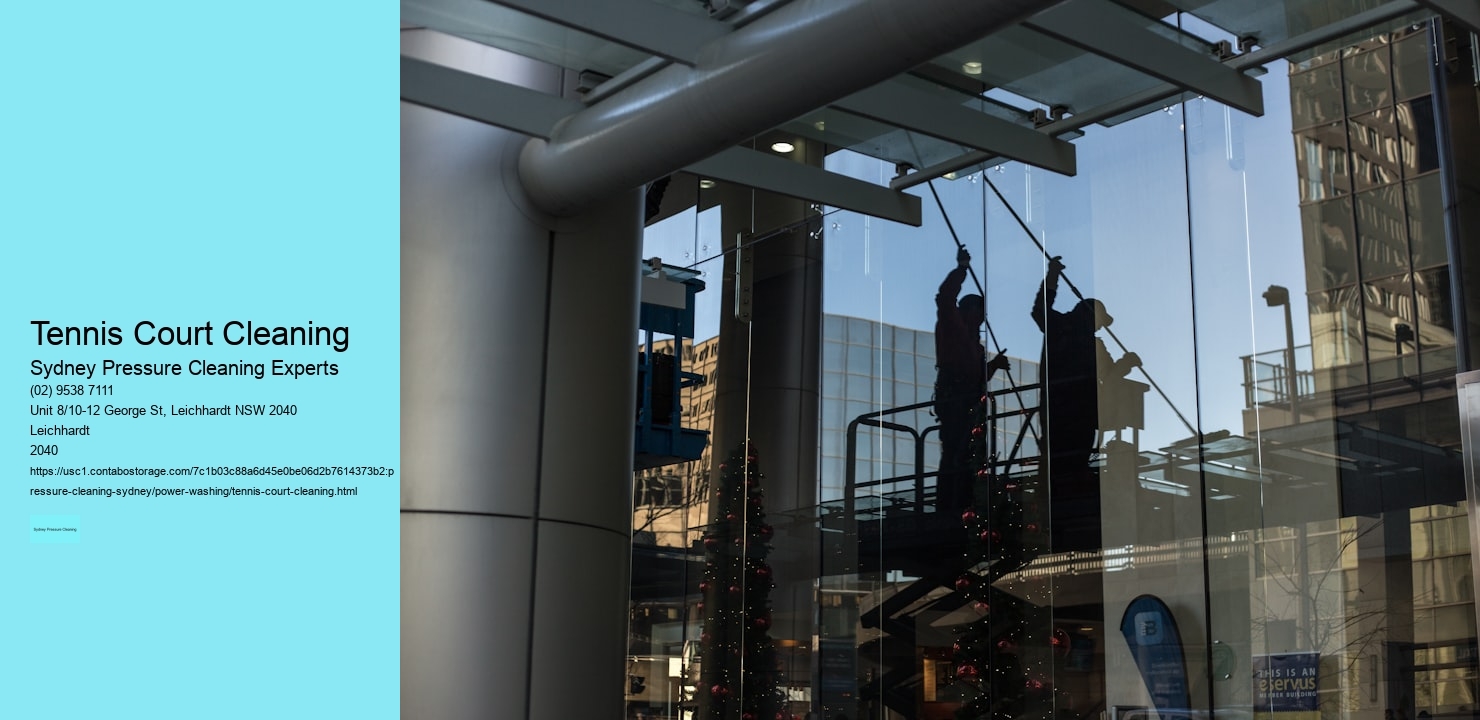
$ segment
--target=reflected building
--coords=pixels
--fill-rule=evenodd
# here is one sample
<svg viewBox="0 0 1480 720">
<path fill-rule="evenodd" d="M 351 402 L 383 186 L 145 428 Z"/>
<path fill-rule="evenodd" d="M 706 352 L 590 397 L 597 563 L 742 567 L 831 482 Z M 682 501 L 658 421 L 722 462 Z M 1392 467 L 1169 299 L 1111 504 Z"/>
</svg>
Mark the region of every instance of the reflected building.
<svg viewBox="0 0 1480 720">
<path fill-rule="evenodd" d="M 928 330 L 906 328 L 861 318 L 823 314 L 821 457 L 818 479 L 823 506 L 836 509 L 847 492 L 860 490 L 891 502 L 934 502 L 940 447 L 931 404 L 936 374 L 934 334 Z M 702 540 L 715 478 L 710 446 L 699 460 L 634 472 L 633 569 L 629 651 L 630 681 L 626 697 L 629 718 L 644 713 L 656 718 L 693 705 L 693 688 L 684 689 L 698 673 L 694 641 L 698 634 L 697 591 L 703 553 Z M 707 379 L 703 385 L 682 391 L 683 426 L 709 432 L 713 424 L 719 337 L 698 341 L 682 340 L 683 366 Z M 1019 414 L 993 426 L 1003 447 L 1022 438 L 1020 453 L 1036 455 L 1036 442 Z M 1036 382 L 1037 362 L 1012 357 L 1010 371 L 989 381 L 989 392 L 1008 392 L 1007 374 L 1024 383 Z M 919 438 L 886 428 L 854 425 L 854 420 L 900 406 L 913 408 L 890 418 L 924 434 Z M 672 339 L 656 341 L 656 353 L 672 353 Z"/>
</svg>

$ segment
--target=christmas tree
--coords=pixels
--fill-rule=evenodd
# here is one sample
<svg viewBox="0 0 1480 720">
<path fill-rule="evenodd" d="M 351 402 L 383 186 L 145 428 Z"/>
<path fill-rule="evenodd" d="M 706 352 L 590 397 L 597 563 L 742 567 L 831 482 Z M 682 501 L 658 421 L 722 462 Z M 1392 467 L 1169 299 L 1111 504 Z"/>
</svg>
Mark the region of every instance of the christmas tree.
<svg viewBox="0 0 1480 720">
<path fill-rule="evenodd" d="M 765 521 L 763 489 L 754 446 L 747 441 L 720 466 L 720 475 L 710 507 L 710 521 L 704 532 L 705 570 L 699 588 L 702 594 L 701 677 L 698 690 L 699 718 L 706 720 L 785 720 L 784 697 L 779 687 L 779 672 L 774 643 L 770 636 L 772 569 L 766 562 L 774 529 Z"/>
<path fill-rule="evenodd" d="M 1038 516 L 1036 505 L 1029 507 L 1022 478 L 997 475 L 994 471 L 995 458 L 988 454 L 987 397 L 983 397 L 974 411 L 969 466 L 975 473 L 971 506 L 960 515 L 967 537 L 962 569 L 954 584 L 975 619 L 957 627 L 957 638 L 952 650 L 957 683 L 963 684 L 965 701 L 956 713 L 957 720 L 1009 720 L 1033 716 L 1052 703 L 1034 701 L 1051 697 L 1050 680 L 1039 666 L 1044 652 L 1023 652 L 1027 644 L 1039 642 L 1040 608 L 995 587 L 1001 578 L 1024 567 L 1041 551 L 1043 538 L 1038 522 L 1026 516 Z"/>
</svg>

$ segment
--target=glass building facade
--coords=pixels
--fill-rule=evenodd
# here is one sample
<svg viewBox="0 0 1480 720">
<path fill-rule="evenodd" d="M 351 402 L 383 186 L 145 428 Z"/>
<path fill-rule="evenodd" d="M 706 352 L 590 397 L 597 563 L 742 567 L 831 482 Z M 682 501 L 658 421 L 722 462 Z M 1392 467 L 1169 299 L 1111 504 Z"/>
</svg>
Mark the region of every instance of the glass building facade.
<svg viewBox="0 0 1480 720">
<path fill-rule="evenodd" d="M 686 349 L 712 382 L 686 399 L 691 424 L 711 430 L 725 342 L 746 346 L 737 366 L 758 375 L 811 345 L 817 352 L 815 441 L 778 468 L 759 444 L 750 459 L 763 475 L 807 490 L 767 494 L 769 641 L 787 718 L 1105 718 L 1227 717 L 1380 718 L 1475 717 L 1477 696 L 1474 583 L 1460 418 L 1455 304 L 1474 300 L 1456 287 L 1455 217 L 1445 218 L 1446 176 L 1477 160 L 1443 144 L 1444 129 L 1477 113 L 1467 33 L 1428 21 L 1370 28 L 1362 36 L 1268 66 L 1265 115 L 1256 119 L 1204 97 L 1186 97 L 1077 140 L 1079 171 L 1073 178 L 1010 162 L 989 164 L 919 187 L 925 224 L 915 229 L 838 209 L 698 185 L 696 205 L 650 227 L 645 253 L 706 271 L 712 294 L 729 294 L 739 252 L 821 257 L 820 279 L 781 269 L 780 296 L 819 279 L 821 323 L 787 325 L 789 337 L 763 345 L 724 295 L 699 308 L 711 334 Z M 705 460 L 637 474 L 627 705 L 629 718 L 742 717 L 743 680 L 722 688 L 703 665 L 726 663 L 706 636 L 716 613 L 704 583 L 722 470 Z M 1013 360 L 986 385 L 968 474 L 951 475 L 943 460 L 937 409 L 939 286 L 956 264 L 958 245 L 971 255 L 962 294 L 980 292 L 985 304 L 984 361 L 1004 350 Z M 1085 361 L 1050 349 L 1071 321 L 1039 323 L 1034 303 L 1056 257 L 1063 267 L 1051 311 L 1069 319 L 1082 298 L 1096 299 L 1114 322 L 1092 326 L 1092 383 L 1058 381 Z M 1088 461 L 1052 448 L 1043 415 L 1068 418 L 1076 406 L 1092 414 Z M 815 144 L 812 161 L 857 178 L 885 182 L 898 168 L 865 155 Z M 751 386 L 741 416 L 752 438 L 796 407 Z M 1175 661 L 1137 646 L 1158 622 L 1181 651 Z M 745 232 L 726 242 L 724 213 L 742 214 Z M 948 482 L 973 487 L 953 502 L 937 491 Z M 1448 69 L 1435 72 L 1436 41 L 1447 45 Z M 1088 388 L 1094 397 L 1050 398 Z"/>
</svg>

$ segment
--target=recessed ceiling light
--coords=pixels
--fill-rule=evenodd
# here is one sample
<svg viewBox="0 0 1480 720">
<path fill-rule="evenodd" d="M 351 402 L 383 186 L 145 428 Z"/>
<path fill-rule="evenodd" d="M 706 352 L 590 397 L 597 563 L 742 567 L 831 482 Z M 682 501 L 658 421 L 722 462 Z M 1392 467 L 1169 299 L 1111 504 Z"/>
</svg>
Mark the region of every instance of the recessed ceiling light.
<svg viewBox="0 0 1480 720">
<path fill-rule="evenodd" d="M 825 131 L 826 127 L 825 121 L 818 120 L 820 121 L 815 122 L 814 125 L 815 128 L 820 131 Z"/>
<path fill-rule="evenodd" d="M 950 172 L 943 175 L 943 178 L 949 180 L 953 180 L 957 179 L 957 174 L 954 172 Z"/>
<path fill-rule="evenodd" d="M 982 71 L 982 63 L 977 61 L 971 61 L 962 64 L 962 71 L 969 75 L 980 75 Z"/>
<path fill-rule="evenodd" d="M 701 189 L 709 189 L 715 187 L 716 184 L 714 180 L 705 178 L 706 179 L 700 179 L 698 184 Z"/>
<path fill-rule="evenodd" d="M 771 149 L 776 152 L 784 154 L 792 152 L 795 150 L 795 146 L 791 143 L 782 141 L 771 144 Z"/>
</svg>

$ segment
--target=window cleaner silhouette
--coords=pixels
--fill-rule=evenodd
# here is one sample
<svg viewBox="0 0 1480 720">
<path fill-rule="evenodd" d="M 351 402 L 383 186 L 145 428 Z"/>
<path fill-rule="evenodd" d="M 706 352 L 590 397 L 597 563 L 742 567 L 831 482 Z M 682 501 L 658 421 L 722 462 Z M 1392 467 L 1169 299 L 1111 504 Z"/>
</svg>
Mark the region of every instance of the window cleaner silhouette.
<svg viewBox="0 0 1480 720">
<path fill-rule="evenodd" d="M 1059 256 L 1050 258 L 1048 270 L 1035 299 L 1031 314 L 1045 336 L 1039 366 L 1044 380 L 1040 414 L 1042 446 L 1039 453 L 1047 465 L 1054 532 L 1053 543 L 1055 550 L 1098 546 L 1099 494 L 1098 479 L 1089 467 L 1099 426 L 1099 392 L 1101 379 L 1121 379 L 1142 364 L 1138 354 L 1129 351 L 1115 361 L 1095 333 L 1112 325 L 1113 319 L 1099 300 L 1084 298 L 1066 313 L 1053 310 L 1058 284 L 1065 268 Z"/>
<path fill-rule="evenodd" d="M 937 507 L 942 510 L 953 510 L 965 507 L 970 501 L 971 473 L 968 468 L 972 410 L 986 392 L 986 384 L 997 371 L 1008 369 L 1009 361 L 1004 349 L 989 362 L 985 362 L 985 351 L 979 339 L 979 331 L 985 320 L 983 296 L 975 294 L 964 295 L 958 300 L 971 260 L 970 254 L 963 246 L 957 251 L 957 266 L 947 274 L 936 295 L 937 317 L 935 332 L 937 375 L 935 390 L 935 411 L 940 424 L 941 455 L 937 483 Z"/>
</svg>

